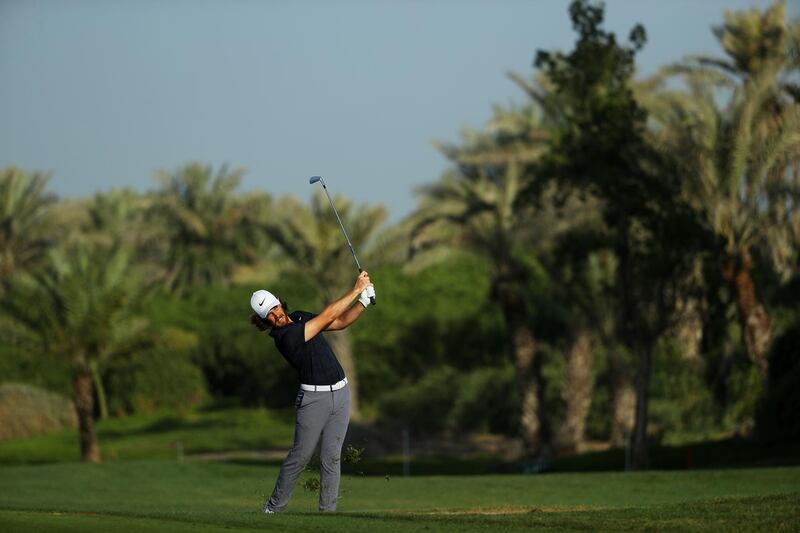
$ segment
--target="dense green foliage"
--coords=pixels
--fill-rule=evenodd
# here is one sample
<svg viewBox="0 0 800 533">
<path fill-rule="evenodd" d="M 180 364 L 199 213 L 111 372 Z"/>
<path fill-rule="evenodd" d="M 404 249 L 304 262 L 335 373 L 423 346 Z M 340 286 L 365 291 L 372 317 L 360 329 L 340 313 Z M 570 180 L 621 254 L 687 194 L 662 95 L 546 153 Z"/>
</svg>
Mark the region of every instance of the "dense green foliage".
<svg viewBox="0 0 800 533">
<path fill-rule="evenodd" d="M 115 360 L 106 367 L 103 378 L 109 391 L 108 408 L 112 413 L 123 414 L 136 412 L 143 413 L 151 412 L 161 407 L 176 408 L 195 406 L 207 398 L 206 384 L 200 369 L 190 361 L 186 354 L 162 349 L 142 352 L 135 357 Z"/>
</svg>

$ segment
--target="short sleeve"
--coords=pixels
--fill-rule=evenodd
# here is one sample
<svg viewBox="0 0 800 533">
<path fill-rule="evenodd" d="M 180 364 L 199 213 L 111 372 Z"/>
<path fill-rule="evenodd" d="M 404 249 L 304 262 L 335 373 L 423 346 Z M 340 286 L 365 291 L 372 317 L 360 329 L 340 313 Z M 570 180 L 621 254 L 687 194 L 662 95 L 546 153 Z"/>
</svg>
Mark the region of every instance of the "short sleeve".
<svg viewBox="0 0 800 533">
<path fill-rule="evenodd" d="M 301 349 L 305 342 L 305 335 L 304 331 L 305 327 L 304 323 L 296 323 L 288 326 L 281 336 L 278 340 L 278 347 L 281 352 L 287 355 L 294 355 Z"/>
</svg>

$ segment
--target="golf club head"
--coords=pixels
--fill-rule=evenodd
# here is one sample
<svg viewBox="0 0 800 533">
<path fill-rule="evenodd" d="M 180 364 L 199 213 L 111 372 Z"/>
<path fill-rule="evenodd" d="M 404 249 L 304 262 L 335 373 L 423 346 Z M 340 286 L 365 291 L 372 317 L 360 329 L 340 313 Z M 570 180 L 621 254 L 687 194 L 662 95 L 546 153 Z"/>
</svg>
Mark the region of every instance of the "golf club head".
<svg viewBox="0 0 800 533">
<path fill-rule="evenodd" d="M 324 185 L 324 182 L 321 176 L 313 176 L 309 178 L 309 184 L 313 184 L 319 181 L 322 181 Z"/>
</svg>

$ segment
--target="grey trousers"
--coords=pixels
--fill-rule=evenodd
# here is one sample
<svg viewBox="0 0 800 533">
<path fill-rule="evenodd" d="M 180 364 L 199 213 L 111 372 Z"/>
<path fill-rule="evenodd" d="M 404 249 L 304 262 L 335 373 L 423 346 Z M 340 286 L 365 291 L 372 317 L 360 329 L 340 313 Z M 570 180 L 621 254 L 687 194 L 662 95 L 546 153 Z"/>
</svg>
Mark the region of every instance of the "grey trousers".
<svg viewBox="0 0 800 533">
<path fill-rule="evenodd" d="M 299 390 L 295 404 L 296 418 L 294 444 L 282 466 L 273 492 L 266 505 L 271 510 L 277 512 L 283 511 L 287 505 L 299 477 L 312 456 L 321 437 L 320 456 L 320 490 L 319 511 L 331 512 L 336 510 L 341 468 L 340 456 L 350 417 L 350 390 L 348 385 L 338 390 L 314 392 Z"/>
</svg>

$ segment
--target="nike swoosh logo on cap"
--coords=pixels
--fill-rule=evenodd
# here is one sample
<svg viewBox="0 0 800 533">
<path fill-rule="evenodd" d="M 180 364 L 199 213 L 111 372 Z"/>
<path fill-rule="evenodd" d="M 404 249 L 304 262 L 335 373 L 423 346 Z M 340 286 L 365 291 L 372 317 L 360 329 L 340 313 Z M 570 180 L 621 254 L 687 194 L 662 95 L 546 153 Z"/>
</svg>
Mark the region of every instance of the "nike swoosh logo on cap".
<svg viewBox="0 0 800 533">
<path fill-rule="evenodd" d="M 263 305 L 264 302 L 266 298 L 265 298 L 263 299 L 262 300 L 258 305 L 260 306 Z"/>
</svg>

